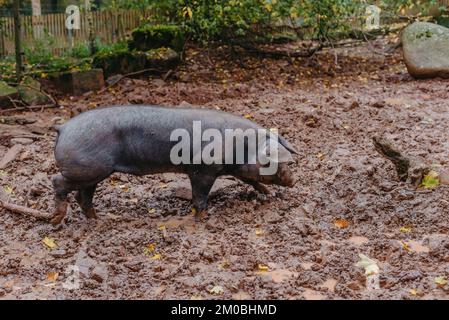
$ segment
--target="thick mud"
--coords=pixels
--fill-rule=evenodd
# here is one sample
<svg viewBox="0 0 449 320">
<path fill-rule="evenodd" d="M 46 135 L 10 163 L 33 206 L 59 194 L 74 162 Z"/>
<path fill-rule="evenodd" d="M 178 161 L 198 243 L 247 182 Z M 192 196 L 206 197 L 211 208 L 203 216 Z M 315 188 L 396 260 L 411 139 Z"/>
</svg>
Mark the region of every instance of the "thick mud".
<svg viewBox="0 0 449 320">
<path fill-rule="evenodd" d="M 226 49 L 209 56 L 207 51 L 189 50 L 186 65 L 176 72 L 176 78 L 165 82 L 159 79 L 126 79 L 104 93 L 61 98 L 62 109 L 14 114 L 38 121 L 29 125 L 0 125 L 0 159 L 11 145 L 11 138 L 24 137 L 31 140 L 12 163 L 0 172 L 0 184 L 3 199 L 47 212 L 53 211 L 53 193 L 49 179 L 56 171 L 52 150 L 56 134 L 49 127 L 87 109 L 114 104 L 135 104 L 192 105 L 223 110 L 250 118 L 267 127 L 276 127 L 300 152 L 292 169 L 299 180 L 294 188 L 269 187 L 275 195 L 267 197 L 235 179 L 225 177 L 217 181 L 211 196 L 207 220 L 195 224 L 190 211 L 190 193 L 188 179 L 182 175 L 165 174 L 142 177 L 115 174 L 100 185 L 94 200 L 100 218 L 94 221 L 86 220 L 72 198 L 70 212 L 64 224 L 56 229 L 48 223 L 0 209 L 0 299 L 360 299 L 449 299 L 449 285 L 443 282 L 449 278 L 449 187 L 443 184 L 432 190 L 423 189 L 398 181 L 394 166 L 375 152 L 371 138 L 382 133 L 410 155 L 419 157 L 440 172 L 449 167 L 449 81 L 440 79 L 416 81 L 409 76 L 401 60 L 401 51 L 388 55 L 373 53 L 383 49 L 387 40 L 381 39 L 373 44 L 327 51 L 307 60 L 266 60 L 239 55 L 239 60 L 228 56 Z M 376 261 L 379 268 L 378 287 L 367 286 L 364 269 L 356 265 L 361 253 Z M 46 236 L 56 243 L 52 249 L 42 242 Z"/>
</svg>

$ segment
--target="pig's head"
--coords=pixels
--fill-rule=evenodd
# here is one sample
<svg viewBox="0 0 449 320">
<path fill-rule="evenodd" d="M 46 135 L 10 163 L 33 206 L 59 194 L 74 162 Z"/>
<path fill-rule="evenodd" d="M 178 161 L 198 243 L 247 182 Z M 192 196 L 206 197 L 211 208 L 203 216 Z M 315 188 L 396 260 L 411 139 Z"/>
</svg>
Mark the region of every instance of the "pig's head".
<svg viewBox="0 0 449 320">
<path fill-rule="evenodd" d="M 296 180 L 289 166 L 295 162 L 291 154 L 299 154 L 286 140 L 279 136 L 276 136 L 276 139 L 268 139 L 266 145 L 258 155 L 257 163 L 252 165 L 250 164 L 243 165 L 241 168 L 241 173 L 242 177 L 265 184 L 273 184 L 288 187 L 294 187 Z M 274 153 L 265 149 L 272 150 L 273 146 L 278 150 Z"/>
</svg>

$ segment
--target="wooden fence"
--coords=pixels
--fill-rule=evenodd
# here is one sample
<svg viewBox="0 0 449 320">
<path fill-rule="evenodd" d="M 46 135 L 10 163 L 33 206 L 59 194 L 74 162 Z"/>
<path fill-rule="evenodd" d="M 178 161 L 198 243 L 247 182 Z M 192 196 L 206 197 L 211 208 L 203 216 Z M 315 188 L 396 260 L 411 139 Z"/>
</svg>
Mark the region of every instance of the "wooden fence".
<svg viewBox="0 0 449 320">
<path fill-rule="evenodd" d="M 87 12 L 80 12 L 80 29 L 69 31 L 66 27 L 66 20 L 68 16 L 64 13 L 49 14 L 38 16 L 21 16 L 22 32 L 22 39 L 24 47 L 33 48 L 40 41 L 46 45 L 51 47 L 53 53 L 58 54 L 78 44 L 87 43 L 89 36 L 89 26 Z M 139 26 L 142 20 L 150 17 L 152 13 L 148 10 L 117 10 L 109 11 L 92 11 L 92 21 L 95 37 L 105 43 L 112 43 L 124 38 L 130 31 Z M 14 22 L 12 17 L 0 17 L 0 55 L 8 55 L 14 53 Z"/>
</svg>

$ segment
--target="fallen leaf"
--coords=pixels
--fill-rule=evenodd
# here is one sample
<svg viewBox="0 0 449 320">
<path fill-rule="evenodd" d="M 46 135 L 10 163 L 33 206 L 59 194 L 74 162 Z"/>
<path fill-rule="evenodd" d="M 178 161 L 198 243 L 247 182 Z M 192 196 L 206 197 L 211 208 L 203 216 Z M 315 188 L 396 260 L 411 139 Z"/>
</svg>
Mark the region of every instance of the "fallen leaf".
<svg viewBox="0 0 449 320">
<path fill-rule="evenodd" d="M 219 269 L 225 269 L 229 268 L 230 265 L 228 261 L 224 261 L 220 263 L 219 262 L 219 266 L 218 264 Z"/>
<path fill-rule="evenodd" d="M 163 256 L 159 253 L 157 253 L 152 257 L 150 258 L 153 260 L 160 260 L 162 257 Z"/>
<path fill-rule="evenodd" d="M 118 187 L 123 190 L 123 191 L 127 193 L 128 191 L 129 193 L 129 186 L 127 185 L 119 185 Z"/>
<path fill-rule="evenodd" d="M 379 272 L 379 268 L 376 262 L 365 255 L 363 254 L 359 254 L 360 261 L 356 263 L 355 267 L 356 266 L 359 267 L 363 267 L 365 270 L 365 275 L 371 275 L 378 274 Z"/>
<path fill-rule="evenodd" d="M 400 230 L 400 232 L 406 233 L 410 233 L 412 229 L 413 228 L 407 227 L 401 227 Z"/>
<path fill-rule="evenodd" d="M 436 188 L 439 184 L 439 177 L 438 173 L 432 170 L 423 178 L 421 186 L 422 187 L 426 189 L 431 189 Z"/>
<path fill-rule="evenodd" d="M 337 219 L 334 221 L 334 225 L 338 228 L 343 229 L 348 227 L 349 226 L 349 222 L 347 220 L 343 219 Z"/>
<path fill-rule="evenodd" d="M 410 252 L 411 250 L 410 246 L 404 241 L 400 241 L 400 242 L 405 250 Z"/>
<path fill-rule="evenodd" d="M 57 246 L 54 240 L 55 239 L 50 238 L 46 236 L 42 241 L 42 243 L 46 246 L 51 249 L 53 249 Z"/>
<path fill-rule="evenodd" d="M 419 294 L 418 290 L 414 289 L 410 289 L 409 292 L 410 294 L 414 296 L 418 296 Z"/>
<path fill-rule="evenodd" d="M 261 272 L 265 272 L 269 271 L 269 267 L 265 265 L 262 264 L 258 264 L 258 271 Z"/>
<path fill-rule="evenodd" d="M 322 160 L 324 158 L 324 154 L 323 153 L 319 153 L 317 154 L 316 155 L 317 159 Z"/>
<path fill-rule="evenodd" d="M 203 300 L 202 296 L 198 295 L 192 295 L 190 298 L 190 300 Z"/>
<path fill-rule="evenodd" d="M 434 278 L 434 281 L 437 285 L 441 287 L 446 285 L 448 282 L 445 277 L 441 276 Z"/>
<path fill-rule="evenodd" d="M 258 236 L 260 236 L 264 235 L 264 230 L 258 228 L 255 230 L 255 234 Z"/>
<path fill-rule="evenodd" d="M 47 280 L 52 281 L 56 281 L 59 275 L 59 273 L 55 272 L 49 272 L 47 275 Z"/>
<path fill-rule="evenodd" d="M 166 226 L 164 225 L 160 225 L 158 228 L 158 230 L 164 231 L 165 229 L 166 231 Z"/>
<path fill-rule="evenodd" d="M 152 243 L 150 244 L 143 249 L 145 250 L 143 250 L 145 255 L 149 255 L 153 252 L 155 251 L 156 245 L 157 244 Z"/>
<path fill-rule="evenodd" d="M 9 194 L 12 194 L 13 190 L 12 187 L 8 186 L 5 186 L 4 189 L 5 192 Z"/>
<path fill-rule="evenodd" d="M 224 293 L 224 290 L 222 286 L 217 285 L 215 286 L 211 289 L 209 291 L 211 294 L 220 295 Z"/>
<path fill-rule="evenodd" d="M 250 119 L 254 117 L 250 114 L 246 114 L 245 113 L 244 118 L 249 119 Z"/>
<path fill-rule="evenodd" d="M 156 209 L 152 208 L 149 208 L 148 211 L 149 214 L 152 215 L 156 212 Z"/>
</svg>

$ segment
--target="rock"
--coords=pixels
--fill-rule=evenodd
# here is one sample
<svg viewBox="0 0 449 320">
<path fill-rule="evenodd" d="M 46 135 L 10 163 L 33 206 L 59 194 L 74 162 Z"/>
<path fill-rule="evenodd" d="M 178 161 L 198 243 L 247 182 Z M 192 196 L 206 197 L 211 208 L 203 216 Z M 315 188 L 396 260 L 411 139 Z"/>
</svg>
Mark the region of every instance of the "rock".
<svg viewBox="0 0 449 320">
<path fill-rule="evenodd" d="M 177 52 L 169 48 L 162 48 L 154 49 L 147 51 L 135 51 L 121 50 L 109 53 L 102 53 L 95 56 L 93 63 L 95 67 L 103 69 L 104 76 L 109 77 L 115 74 L 127 74 L 147 69 L 152 69 L 159 71 L 156 73 L 166 72 L 177 66 L 180 61 L 180 57 Z"/>
<path fill-rule="evenodd" d="M 421 22 L 415 22 L 404 30 L 402 37 L 404 60 L 410 75 L 416 78 L 429 78 L 438 77 L 449 78 L 449 29 L 445 27 L 436 24 Z"/>
<path fill-rule="evenodd" d="M 154 79 L 151 81 L 151 85 L 152 84 L 159 87 L 162 86 L 166 85 L 165 84 L 165 81 L 162 79 Z"/>
<path fill-rule="evenodd" d="M 0 81 L 0 108 L 3 107 L 8 107 L 12 106 L 11 99 L 13 100 L 18 99 L 19 95 L 18 90 L 15 88 L 8 85 L 3 81 Z"/>
<path fill-rule="evenodd" d="M 99 264 L 101 265 L 97 265 L 92 271 L 91 274 L 91 278 L 100 283 L 107 279 L 108 273 L 107 268 L 103 265 Z"/>
<path fill-rule="evenodd" d="M 0 169 L 3 169 L 7 167 L 9 163 L 15 160 L 21 151 L 22 151 L 23 147 L 21 144 L 16 144 L 10 148 L 0 161 Z"/>
<path fill-rule="evenodd" d="M 33 140 L 28 138 L 13 138 L 10 140 L 10 144 L 13 145 L 21 144 L 22 145 L 29 145 L 33 143 Z"/>
<path fill-rule="evenodd" d="M 181 52 L 184 46 L 185 41 L 185 37 L 184 33 L 180 27 L 175 25 L 171 25 L 155 24 L 157 25 L 148 24 L 141 27 L 134 29 L 131 34 L 131 38 L 128 42 L 128 46 L 131 50 L 144 51 L 165 47 L 170 48 L 178 52 Z"/>
<path fill-rule="evenodd" d="M 235 180 L 228 179 L 224 178 L 220 178 L 216 180 L 212 188 L 211 189 L 210 194 L 212 195 L 216 194 L 220 192 L 224 189 L 231 186 L 235 186 L 234 187 L 238 185 L 238 182 Z"/>
<path fill-rule="evenodd" d="M 46 95 L 40 91 L 41 87 L 40 82 L 30 77 L 26 77 L 21 83 L 18 87 L 18 91 L 20 99 L 29 106 L 36 105 L 51 104 L 53 101 Z"/>
<path fill-rule="evenodd" d="M 57 89 L 64 93 L 76 95 L 80 95 L 86 92 L 100 90 L 104 85 L 104 78 L 102 69 L 90 69 L 92 70 L 70 72 L 66 72 L 59 75 L 56 80 L 55 85 Z"/>
<path fill-rule="evenodd" d="M 449 169 L 446 169 L 439 173 L 439 179 L 440 183 L 445 185 L 449 185 Z"/>
<path fill-rule="evenodd" d="M 190 184 L 187 180 L 183 180 L 179 181 L 173 181 L 168 184 L 168 187 L 173 190 L 173 195 L 178 198 L 186 200 L 191 200 L 192 196 Z"/>
<path fill-rule="evenodd" d="M 192 104 L 189 103 L 185 101 L 182 101 L 179 105 L 179 107 L 185 108 L 189 108 L 192 107 Z"/>
<path fill-rule="evenodd" d="M 59 249 L 53 250 L 50 252 L 51 257 L 52 256 L 58 258 L 62 258 L 67 257 L 68 254 L 66 250 L 61 248 L 57 248 Z"/>
</svg>

